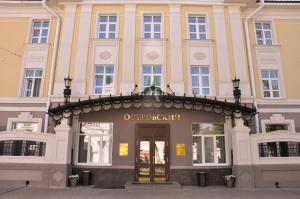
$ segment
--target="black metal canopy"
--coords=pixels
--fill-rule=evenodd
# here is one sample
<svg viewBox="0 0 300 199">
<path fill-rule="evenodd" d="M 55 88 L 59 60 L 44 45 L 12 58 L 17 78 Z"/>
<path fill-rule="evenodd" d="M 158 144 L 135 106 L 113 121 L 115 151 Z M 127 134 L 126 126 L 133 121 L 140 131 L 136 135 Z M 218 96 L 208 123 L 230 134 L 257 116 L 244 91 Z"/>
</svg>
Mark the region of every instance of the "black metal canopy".
<svg viewBox="0 0 300 199">
<path fill-rule="evenodd" d="M 137 93 L 132 92 L 130 95 L 109 96 L 105 97 L 93 98 L 89 97 L 89 99 L 82 101 L 80 99 L 76 102 L 68 103 L 61 105 L 60 104 L 56 107 L 49 107 L 48 113 L 52 118 L 55 124 L 59 124 L 63 118 L 69 118 L 72 116 L 77 116 L 83 113 L 106 111 L 114 109 L 146 108 L 166 108 L 183 109 L 197 111 L 211 112 L 227 116 L 231 116 L 235 118 L 242 118 L 247 125 L 248 123 L 257 112 L 255 107 L 244 104 L 228 102 L 226 99 L 223 101 L 215 99 L 209 99 L 206 97 L 200 97 L 176 96 L 174 92 L 168 93 L 164 92 L 158 87 L 152 86 L 147 88 L 143 92 Z"/>
</svg>

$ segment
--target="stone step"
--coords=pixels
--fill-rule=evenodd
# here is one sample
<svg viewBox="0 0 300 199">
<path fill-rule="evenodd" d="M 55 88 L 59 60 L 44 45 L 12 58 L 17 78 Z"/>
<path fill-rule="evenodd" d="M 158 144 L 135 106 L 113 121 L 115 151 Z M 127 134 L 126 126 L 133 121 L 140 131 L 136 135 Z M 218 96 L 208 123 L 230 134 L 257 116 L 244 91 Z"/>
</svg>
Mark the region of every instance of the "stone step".
<svg viewBox="0 0 300 199">
<path fill-rule="evenodd" d="M 144 183 L 138 182 L 127 182 L 125 185 L 125 189 L 178 189 L 182 188 L 180 184 L 177 182 L 171 182 L 153 183 Z"/>
</svg>

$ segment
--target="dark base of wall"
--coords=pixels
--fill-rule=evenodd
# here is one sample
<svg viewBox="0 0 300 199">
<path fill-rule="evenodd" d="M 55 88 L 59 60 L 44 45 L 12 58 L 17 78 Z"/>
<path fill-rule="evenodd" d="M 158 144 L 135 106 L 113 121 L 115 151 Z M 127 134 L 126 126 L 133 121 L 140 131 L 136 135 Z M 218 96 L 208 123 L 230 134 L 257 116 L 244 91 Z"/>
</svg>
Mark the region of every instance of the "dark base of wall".
<svg viewBox="0 0 300 199">
<path fill-rule="evenodd" d="M 79 184 L 83 184 L 83 171 L 91 171 L 91 179 L 90 184 L 95 185 L 100 188 L 123 188 L 126 182 L 134 181 L 135 171 L 134 169 L 121 169 L 99 168 L 73 168 L 73 172 L 80 174 Z M 199 169 L 171 169 L 170 174 L 170 181 L 175 181 L 184 186 L 197 185 L 197 172 L 206 172 L 206 185 L 209 186 L 220 185 L 224 185 L 224 181 L 223 176 L 227 174 L 231 174 L 231 168 L 213 168 L 207 169 L 209 168 Z"/>
<path fill-rule="evenodd" d="M 0 187 L 12 187 L 25 186 L 27 180 L 29 182 L 29 186 L 40 187 L 64 187 L 68 186 L 68 177 L 71 172 L 71 165 L 67 165 L 33 164 L 17 164 L 0 164 Z"/>
</svg>

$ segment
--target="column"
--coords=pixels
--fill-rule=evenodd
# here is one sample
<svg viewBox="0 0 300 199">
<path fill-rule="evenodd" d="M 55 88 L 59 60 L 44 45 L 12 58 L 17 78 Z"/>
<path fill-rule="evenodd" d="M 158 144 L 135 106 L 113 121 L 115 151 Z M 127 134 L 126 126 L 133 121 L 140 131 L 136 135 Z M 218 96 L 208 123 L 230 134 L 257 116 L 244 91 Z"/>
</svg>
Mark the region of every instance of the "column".
<svg viewBox="0 0 300 199">
<path fill-rule="evenodd" d="M 232 95 L 232 89 L 233 91 L 230 73 L 229 58 L 228 52 L 227 35 L 227 34 L 224 11 L 224 6 L 215 6 L 213 7 L 214 19 L 215 33 L 217 56 L 217 60 L 219 76 L 219 95 L 223 97 L 233 96 Z"/>
<path fill-rule="evenodd" d="M 123 65 L 122 74 L 122 78 L 120 86 L 121 93 L 128 94 L 133 91 L 135 84 L 134 76 L 135 72 L 134 70 L 135 62 L 135 31 L 136 9 L 136 5 L 134 4 L 125 4 L 124 19 L 124 38 L 123 43 L 124 41 L 123 50 L 123 58 L 122 63 L 123 61 L 122 67 Z"/>
<path fill-rule="evenodd" d="M 55 137 L 53 147 L 50 147 L 54 150 L 53 153 L 53 165 L 52 165 L 50 170 L 49 171 L 49 186 L 52 187 L 66 187 L 68 184 L 68 177 L 71 173 L 72 167 L 71 169 L 71 164 L 72 142 L 72 135 L 71 128 L 68 124 L 68 120 L 64 118 L 61 122 L 61 124 L 54 128 L 55 132 Z"/>
<path fill-rule="evenodd" d="M 250 91 L 250 87 L 248 75 L 247 61 L 246 58 L 246 51 L 245 53 L 246 47 L 244 42 L 243 33 L 243 29 L 241 17 L 240 7 L 238 6 L 229 6 L 230 27 L 231 29 L 232 38 L 233 50 L 234 59 L 236 72 L 236 77 L 240 79 L 241 80 L 240 85 L 241 90 L 242 92 L 242 96 L 247 96 L 248 98 L 251 94 Z"/>
<path fill-rule="evenodd" d="M 71 53 L 73 35 L 74 29 L 75 19 L 76 9 L 76 5 L 67 5 L 65 6 L 64 15 L 64 22 L 62 28 L 62 33 L 60 43 L 60 49 L 57 62 L 56 73 L 56 80 L 54 84 L 54 88 L 53 93 L 56 96 L 62 96 L 63 94 L 63 90 L 65 86 L 64 83 L 64 78 L 68 76 L 69 72 Z"/>
<path fill-rule="evenodd" d="M 76 53 L 76 58 L 75 71 L 73 80 L 72 85 L 72 95 L 75 96 L 80 96 L 85 95 L 86 81 L 86 70 L 88 55 L 88 51 L 90 36 L 91 17 L 92 13 L 92 5 L 81 5 L 80 21 L 78 39 Z"/>
<path fill-rule="evenodd" d="M 236 177 L 236 187 L 243 188 L 249 188 L 254 187 L 254 168 L 252 164 L 251 163 L 251 158 L 250 137 L 250 128 L 249 128 L 244 125 L 244 121 L 241 119 L 237 119 L 236 121 L 236 125 L 231 131 L 232 139 L 233 161 L 233 168 L 232 166 L 233 173 Z"/>
<path fill-rule="evenodd" d="M 184 86 L 183 73 L 182 52 L 182 46 L 181 25 L 180 5 L 169 5 L 170 27 L 170 53 L 171 75 L 171 80 L 170 84 L 171 88 L 176 94 L 177 95 L 183 95 L 184 93 Z"/>
</svg>

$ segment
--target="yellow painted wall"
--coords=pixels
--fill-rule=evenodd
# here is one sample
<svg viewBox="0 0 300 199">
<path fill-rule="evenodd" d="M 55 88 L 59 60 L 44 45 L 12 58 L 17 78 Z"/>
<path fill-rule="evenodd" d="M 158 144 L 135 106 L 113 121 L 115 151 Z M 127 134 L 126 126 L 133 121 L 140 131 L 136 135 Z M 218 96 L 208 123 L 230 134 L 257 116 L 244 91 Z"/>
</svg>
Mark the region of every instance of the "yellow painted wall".
<svg viewBox="0 0 300 199">
<path fill-rule="evenodd" d="M 296 98 L 300 98 L 299 80 L 300 70 L 300 20 L 276 20 L 275 25 L 277 36 L 277 40 L 281 47 L 282 70 L 284 78 L 284 83 L 286 94 L 286 96 L 290 99 Z"/>
<path fill-rule="evenodd" d="M 0 69 L 0 81 L 1 79 L 0 88 L 0 97 L 14 97 L 18 95 L 19 89 L 20 76 L 22 67 L 23 48 L 23 44 L 26 42 L 28 30 L 30 26 L 30 20 L 27 18 L 0 18 Z"/>
<path fill-rule="evenodd" d="M 91 89 L 92 86 L 91 73 L 94 69 L 90 67 L 92 67 L 93 57 L 93 41 L 97 36 L 96 37 L 97 29 L 97 22 L 99 14 L 118 14 L 118 18 L 119 22 L 118 27 L 118 37 L 116 37 L 120 39 L 119 54 L 119 56 L 118 71 L 114 71 L 117 75 L 117 79 L 115 80 L 117 84 L 117 89 L 116 93 L 118 94 L 120 91 L 120 86 L 122 70 L 123 46 L 124 24 L 124 6 L 122 5 L 97 5 L 93 7 L 91 24 L 90 37 L 89 50 L 87 67 L 86 80 L 86 93 L 88 94 Z M 76 24 L 79 24 L 79 19 L 76 19 Z M 75 60 L 75 55 L 72 54 L 72 59 Z M 71 66 L 74 67 L 75 63 Z"/>
<path fill-rule="evenodd" d="M 283 79 L 283 85 L 286 92 L 284 98 L 291 99 L 300 98 L 300 91 L 296 85 L 299 80 L 300 68 L 300 58 L 299 54 L 300 50 L 300 20 L 274 20 L 275 29 L 277 38 L 278 45 L 280 45 L 280 51 L 282 63 L 282 71 L 283 77 L 279 77 Z M 260 81 L 260 73 L 258 65 L 256 59 L 256 53 L 255 49 L 256 43 L 255 37 L 254 22 L 252 21 L 249 25 L 250 34 L 252 50 L 253 58 L 255 79 L 257 98 L 262 98 L 261 92 Z M 273 34 L 273 42 L 274 40 L 274 32 Z"/>
</svg>

